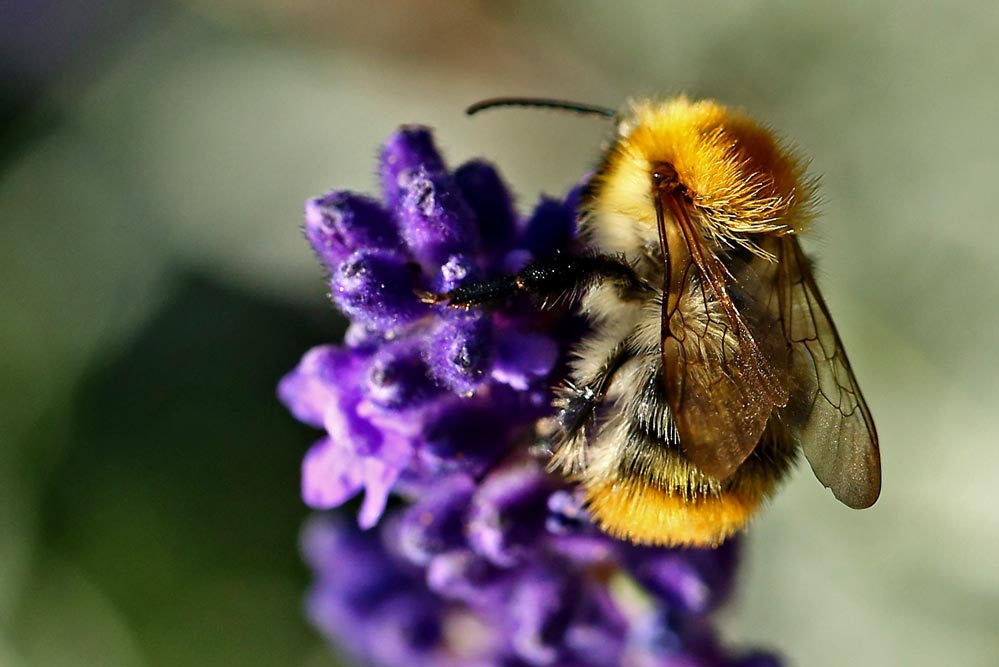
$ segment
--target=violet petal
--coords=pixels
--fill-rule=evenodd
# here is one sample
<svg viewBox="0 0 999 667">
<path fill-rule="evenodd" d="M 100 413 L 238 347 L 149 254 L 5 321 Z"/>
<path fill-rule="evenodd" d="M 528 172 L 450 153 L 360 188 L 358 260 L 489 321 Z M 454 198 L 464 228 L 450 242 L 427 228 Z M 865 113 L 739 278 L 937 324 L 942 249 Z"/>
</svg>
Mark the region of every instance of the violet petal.
<svg viewBox="0 0 999 667">
<path fill-rule="evenodd" d="M 339 444 L 331 438 L 327 437 L 317 442 L 307 453 L 302 464 L 302 496 L 305 503 L 311 507 L 318 509 L 326 509 L 338 506 L 352 497 L 361 489 L 363 476 L 361 461 L 349 447 Z"/>
<path fill-rule="evenodd" d="M 566 247 L 575 230 L 576 224 L 576 212 L 574 207 L 555 199 L 543 197 L 526 223 L 518 245 L 528 250 L 537 259 L 544 259 L 552 256 L 559 250 Z"/>
<path fill-rule="evenodd" d="M 496 349 L 496 355 L 492 370 L 492 377 L 498 381 L 508 385 L 517 390 L 525 390 L 534 382 L 547 376 L 552 370 L 558 358 L 559 349 L 555 341 L 546 335 L 534 333 L 521 333 L 510 331 L 498 338 Z"/>
<path fill-rule="evenodd" d="M 459 472 L 475 476 L 481 475 L 510 449 L 510 419 L 508 415 L 497 411 L 485 401 L 455 401 L 443 405 L 427 417 L 427 421 L 421 433 L 421 441 L 418 452 L 424 464 L 438 475 Z"/>
<path fill-rule="evenodd" d="M 324 425 L 324 414 L 331 404 L 335 403 L 347 388 L 353 386 L 363 365 L 363 357 L 333 346 L 326 345 L 314 348 L 305 354 L 297 367 L 283 377 L 278 386 L 278 397 L 298 420 L 321 429 Z"/>
</svg>

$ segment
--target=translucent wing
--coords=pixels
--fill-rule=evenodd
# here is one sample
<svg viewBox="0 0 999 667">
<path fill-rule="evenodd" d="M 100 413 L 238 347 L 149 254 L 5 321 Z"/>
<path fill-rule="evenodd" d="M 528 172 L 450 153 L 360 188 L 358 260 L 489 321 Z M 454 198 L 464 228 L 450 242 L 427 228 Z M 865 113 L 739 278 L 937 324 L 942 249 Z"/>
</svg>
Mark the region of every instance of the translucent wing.
<svg viewBox="0 0 999 667">
<path fill-rule="evenodd" d="M 780 363 L 760 349 L 749 323 L 756 317 L 744 318 L 733 301 L 728 282 L 731 278 L 726 268 L 698 233 L 688 215 L 685 204 L 672 193 L 661 195 L 658 207 L 660 234 L 667 265 L 664 285 L 662 335 L 662 354 L 667 397 L 684 452 L 700 470 L 718 479 L 728 478 L 755 448 L 775 408 L 787 402 L 787 391 L 775 366 Z M 663 208 L 670 211 L 676 224 L 666 225 Z M 782 339 L 775 357 L 784 352 Z"/>
<path fill-rule="evenodd" d="M 789 434 L 799 443 L 816 476 L 843 503 L 853 508 L 870 507 L 880 494 L 881 478 L 878 439 L 870 413 L 857 384 L 842 345 L 797 239 L 789 235 L 779 239 L 776 286 L 784 335 L 788 345 L 788 372 L 789 402 L 777 412 Z"/>
</svg>

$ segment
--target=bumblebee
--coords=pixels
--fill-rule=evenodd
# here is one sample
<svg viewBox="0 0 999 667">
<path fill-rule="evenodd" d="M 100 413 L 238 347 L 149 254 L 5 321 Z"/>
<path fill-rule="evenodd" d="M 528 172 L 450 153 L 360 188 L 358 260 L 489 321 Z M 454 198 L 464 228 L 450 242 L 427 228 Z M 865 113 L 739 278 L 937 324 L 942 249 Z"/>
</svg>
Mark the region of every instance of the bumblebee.
<svg viewBox="0 0 999 667">
<path fill-rule="evenodd" d="M 881 483 L 879 446 L 875 427 L 798 238 L 813 220 L 816 181 L 807 175 L 802 157 L 744 114 L 709 100 L 692 101 L 683 96 L 661 101 L 636 101 L 622 112 L 565 102 L 519 98 L 488 100 L 469 108 L 470 113 L 498 106 L 542 106 L 610 117 L 617 123 L 615 137 L 585 189 L 579 209 L 580 251 L 533 263 L 515 275 L 458 288 L 439 298 L 457 307 L 495 303 L 521 291 L 543 298 L 572 296 L 591 327 L 574 350 L 569 377 L 558 391 L 558 429 L 549 466 L 581 484 L 594 520 L 611 535 L 642 544 L 712 546 L 741 530 L 786 475 L 801 450 L 819 481 L 851 508 L 867 508 L 878 499 Z"/>
</svg>

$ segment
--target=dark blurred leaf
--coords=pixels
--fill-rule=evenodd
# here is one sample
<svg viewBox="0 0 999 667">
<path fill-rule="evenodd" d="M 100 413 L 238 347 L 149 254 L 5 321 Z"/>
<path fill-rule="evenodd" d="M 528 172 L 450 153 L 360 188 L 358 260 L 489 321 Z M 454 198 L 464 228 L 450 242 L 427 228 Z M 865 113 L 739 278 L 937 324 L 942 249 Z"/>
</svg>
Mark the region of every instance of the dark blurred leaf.
<svg viewBox="0 0 999 667">
<path fill-rule="evenodd" d="M 274 385 L 310 346 L 339 339 L 343 323 L 328 309 L 311 313 L 275 304 L 190 275 L 181 278 L 174 296 L 121 353 L 92 371 L 80 387 L 65 455 L 51 476 L 43 505 L 44 548 L 76 563 L 120 610 L 155 664 L 288 664 L 315 650 L 317 642 L 301 619 L 300 596 L 308 583 L 297 552 L 297 532 L 306 511 L 298 496 L 300 457 L 317 434 L 296 423 L 275 398 Z"/>
<path fill-rule="evenodd" d="M 60 120 L 60 113 L 52 106 L 38 101 L 34 96 L 23 95 L 0 85 L 0 172 L 32 144 L 57 126 Z"/>
</svg>

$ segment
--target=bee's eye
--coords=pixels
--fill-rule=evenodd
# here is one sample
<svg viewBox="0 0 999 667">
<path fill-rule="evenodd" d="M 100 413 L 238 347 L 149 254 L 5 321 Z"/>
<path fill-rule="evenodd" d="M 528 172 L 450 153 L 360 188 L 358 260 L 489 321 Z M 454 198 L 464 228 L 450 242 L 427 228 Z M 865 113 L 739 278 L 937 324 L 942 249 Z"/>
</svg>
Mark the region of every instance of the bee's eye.
<svg viewBox="0 0 999 667">
<path fill-rule="evenodd" d="M 655 187 L 669 186 L 678 182 L 677 172 L 669 163 L 660 163 L 653 166 L 652 173 L 652 180 Z"/>
</svg>

